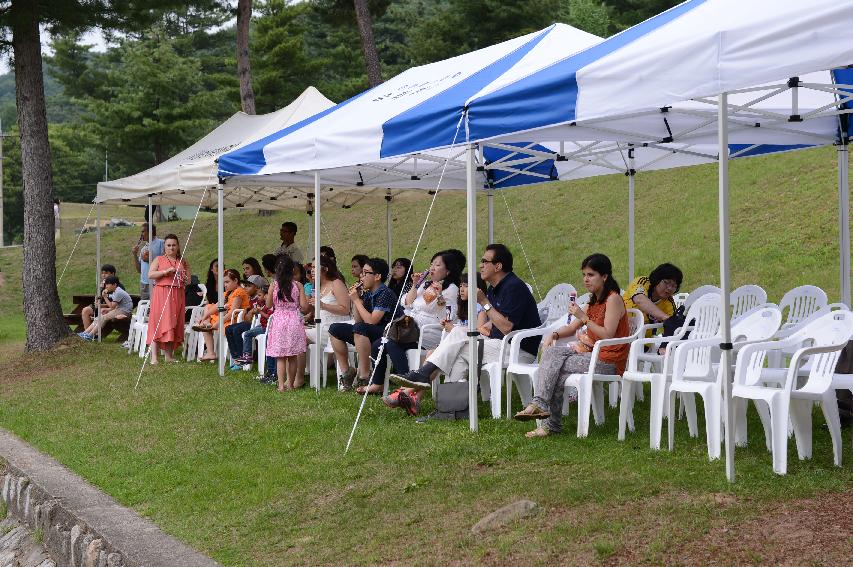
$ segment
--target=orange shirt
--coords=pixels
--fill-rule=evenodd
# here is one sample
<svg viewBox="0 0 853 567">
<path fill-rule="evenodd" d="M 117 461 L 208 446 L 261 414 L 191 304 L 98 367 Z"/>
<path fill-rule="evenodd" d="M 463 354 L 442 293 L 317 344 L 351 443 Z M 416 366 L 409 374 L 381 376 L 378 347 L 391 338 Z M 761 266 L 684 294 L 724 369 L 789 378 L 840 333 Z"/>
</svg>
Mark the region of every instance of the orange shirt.
<svg viewBox="0 0 853 567">
<path fill-rule="evenodd" d="M 599 361 L 613 364 L 616 368 L 617 374 L 622 375 L 625 368 L 630 347 L 630 344 L 622 344 L 602 347 L 599 352 Z M 606 301 L 601 303 L 597 303 L 588 307 L 586 313 L 591 321 L 601 326 L 604 326 L 606 307 Z M 617 326 L 616 332 L 613 338 L 622 338 L 628 336 L 629 326 L 627 311 L 625 312 L 620 320 Z M 601 339 L 594 332 L 587 327 L 585 334 L 589 340 L 581 340 L 586 344 L 593 344 Z"/>
<path fill-rule="evenodd" d="M 231 310 L 237 297 L 241 297 L 242 299 L 240 309 L 248 309 L 249 307 L 250 300 L 247 293 L 243 288 L 238 286 L 237 288 L 230 293 L 226 292 L 226 299 L 225 306 L 226 312 Z M 210 324 L 215 327 L 218 325 L 218 313 L 213 313 L 210 318 Z M 226 327 L 231 324 L 230 319 L 224 321 Z"/>
</svg>

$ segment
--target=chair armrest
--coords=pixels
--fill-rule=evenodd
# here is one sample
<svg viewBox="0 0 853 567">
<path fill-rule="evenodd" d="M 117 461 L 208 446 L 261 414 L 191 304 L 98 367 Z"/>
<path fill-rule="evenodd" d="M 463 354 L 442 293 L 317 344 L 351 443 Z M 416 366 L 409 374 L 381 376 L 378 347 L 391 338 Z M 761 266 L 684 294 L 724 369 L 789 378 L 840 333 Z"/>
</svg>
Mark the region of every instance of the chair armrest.
<svg viewBox="0 0 853 567">
<path fill-rule="evenodd" d="M 652 324 L 645 324 L 640 327 L 639 331 L 641 331 L 640 337 L 644 336 L 646 331 L 653 330 L 663 329 L 663 323 L 654 323 Z"/>
<path fill-rule="evenodd" d="M 783 386 L 789 393 L 794 390 L 798 376 L 798 371 L 802 359 L 816 354 L 829 353 L 839 351 L 846 346 L 847 341 L 836 344 L 820 346 L 804 347 L 797 350 L 793 355 L 787 371 L 785 383 Z M 808 385 L 808 379 L 802 387 L 804 390 Z"/>
<path fill-rule="evenodd" d="M 544 336 L 547 332 L 551 332 L 564 325 L 552 323 L 551 325 L 543 325 L 536 328 L 512 331 L 502 339 L 506 341 L 509 336 L 513 339 L 509 342 L 509 362 L 519 362 L 520 346 L 523 339 L 536 336 Z M 501 354 L 503 354 L 504 344 L 502 341 L 501 350 Z"/>
<path fill-rule="evenodd" d="M 722 338 L 718 336 L 705 339 L 690 340 L 689 339 L 678 341 L 674 347 L 674 351 L 672 355 L 672 371 L 673 381 L 677 376 L 680 377 L 684 372 L 687 361 L 687 354 L 692 350 L 703 348 L 719 348 Z M 671 349 L 669 344 L 666 351 Z"/>
</svg>

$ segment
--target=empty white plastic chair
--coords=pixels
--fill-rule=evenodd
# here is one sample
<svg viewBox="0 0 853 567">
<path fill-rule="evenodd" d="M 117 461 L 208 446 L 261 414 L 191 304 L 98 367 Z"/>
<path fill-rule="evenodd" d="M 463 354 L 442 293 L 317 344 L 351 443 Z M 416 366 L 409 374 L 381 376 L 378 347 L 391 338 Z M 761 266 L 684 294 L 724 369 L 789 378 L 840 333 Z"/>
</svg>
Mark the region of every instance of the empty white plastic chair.
<svg viewBox="0 0 853 567">
<path fill-rule="evenodd" d="M 138 341 L 136 335 L 141 327 L 137 327 L 135 324 L 147 320 L 147 316 L 150 304 L 150 300 L 141 300 L 138 304 L 135 312 L 132 317 L 129 328 L 129 333 L 127 341 L 128 347 L 128 353 L 132 353 L 135 348 Z"/>
<path fill-rule="evenodd" d="M 684 304 L 685 310 L 689 310 L 693 303 L 705 295 L 711 293 L 716 294 L 720 294 L 723 292 L 719 287 L 711 285 L 702 285 L 689 293 L 685 299 Z"/>
<path fill-rule="evenodd" d="M 689 422 L 696 422 L 695 404 L 693 399 L 694 394 L 700 394 L 705 408 L 706 434 L 709 460 L 719 459 L 721 450 L 722 394 L 722 379 L 725 374 L 719 364 L 713 364 L 715 350 L 719 350 L 720 336 L 700 340 L 687 340 L 678 345 L 675 350 L 672 368 L 672 379 L 669 389 L 668 418 L 669 450 L 674 446 L 675 408 L 676 394 L 681 393 L 688 401 L 685 405 Z M 750 342 L 766 341 L 778 330 L 782 317 L 781 311 L 774 304 L 755 308 L 747 313 L 733 326 L 731 335 L 736 348 L 744 346 Z"/>
<path fill-rule="evenodd" d="M 810 458 L 812 451 L 812 407 L 815 402 L 820 403 L 832 438 L 834 462 L 839 467 L 841 463 L 841 439 L 838 411 L 832 379 L 840 352 L 853 335 L 853 313 L 844 309 L 824 314 L 790 337 L 778 341 L 757 343 L 743 347 L 737 360 L 733 396 L 766 404 L 770 414 L 769 424 L 773 459 L 773 470 L 778 474 L 787 474 L 787 446 L 789 417 L 792 422 L 799 458 Z M 768 384 L 764 362 L 768 352 L 796 348 L 781 384 Z M 798 386 L 798 369 L 808 359 L 809 368 L 803 384 Z M 770 373 L 775 373 L 775 369 L 769 369 Z"/>
<path fill-rule="evenodd" d="M 765 290 L 759 286 L 748 284 L 739 287 L 730 293 L 730 303 L 732 307 L 732 314 L 731 312 L 732 321 L 742 316 L 749 311 L 767 302 L 767 295 Z"/>
<path fill-rule="evenodd" d="M 199 332 L 192 329 L 193 326 L 199 324 L 204 314 L 204 306 L 200 305 L 199 306 L 187 307 L 186 310 L 190 311 L 190 316 L 189 321 L 185 326 L 184 336 L 183 355 L 186 361 L 195 360 L 198 349 L 198 342 L 200 338 Z"/>
<path fill-rule="evenodd" d="M 588 371 L 583 374 L 570 374 L 563 384 L 567 392 L 570 387 L 575 387 L 578 393 L 577 406 L 578 417 L 577 432 L 577 437 L 587 437 L 589 430 L 589 417 L 591 408 L 597 426 L 604 423 L 604 395 L 603 384 L 607 382 L 611 383 L 620 381 L 620 376 L 616 374 L 595 374 L 595 367 L 601 347 L 623 344 L 629 344 L 643 336 L 645 332 L 643 313 L 636 309 L 628 309 L 629 325 L 628 336 L 620 338 L 601 339 L 594 344 Z M 567 401 L 565 394 L 563 399 Z"/>
<path fill-rule="evenodd" d="M 685 302 L 689 296 L 689 293 L 685 292 L 677 293 L 672 297 L 676 308 L 681 307 Z"/>
<path fill-rule="evenodd" d="M 632 415 L 635 384 L 640 386 L 647 381 L 651 384 L 650 445 L 652 449 L 659 449 L 663 418 L 671 374 L 672 357 L 675 347 L 684 342 L 706 339 L 717 336 L 720 330 L 720 296 L 716 294 L 704 294 L 687 310 L 685 326 L 673 336 L 638 339 L 632 343 L 628 361 L 628 367 L 623 376 L 620 409 L 619 440 L 624 440 L 625 429 Z M 640 370 L 641 355 L 647 346 L 656 350 L 663 342 L 667 343 L 660 371 L 646 371 Z M 695 422 L 689 423 L 691 432 L 695 435 L 696 426 Z M 689 330 L 690 339 L 683 338 Z"/>
</svg>

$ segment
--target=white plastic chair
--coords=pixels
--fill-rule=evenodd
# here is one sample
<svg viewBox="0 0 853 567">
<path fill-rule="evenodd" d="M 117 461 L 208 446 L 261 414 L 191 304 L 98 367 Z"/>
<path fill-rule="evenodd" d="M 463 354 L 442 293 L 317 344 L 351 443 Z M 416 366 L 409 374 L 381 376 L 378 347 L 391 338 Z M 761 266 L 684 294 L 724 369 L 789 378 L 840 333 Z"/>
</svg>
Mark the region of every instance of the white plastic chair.
<svg viewBox="0 0 853 567">
<path fill-rule="evenodd" d="M 689 296 L 689 293 L 685 292 L 677 293 L 672 297 L 676 308 L 681 307 L 685 302 Z"/>
<path fill-rule="evenodd" d="M 672 379 L 669 389 L 668 418 L 668 428 L 669 450 L 673 450 L 676 415 L 675 399 L 678 392 L 690 402 L 683 404 L 688 414 L 688 423 L 696 422 L 697 418 L 693 396 L 698 393 L 701 397 L 705 408 L 706 436 L 709 460 L 720 458 L 721 441 L 722 399 L 722 379 L 725 374 L 719 364 L 713 364 L 714 354 L 719 350 L 720 336 L 710 338 L 701 340 L 687 340 L 676 346 L 672 368 Z M 731 334 L 736 350 L 755 341 L 766 341 L 778 330 L 782 317 L 781 311 L 774 305 L 765 305 L 753 309 L 746 313 L 733 325 Z"/>
<path fill-rule="evenodd" d="M 824 314 L 796 333 L 785 339 L 748 345 L 741 350 L 736 364 L 733 397 L 764 403 L 769 410 L 769 425 L 773 458 L 773 471 L 781 475 L 787 473 L 787 446 L 789 417 L 793 425 L 799 459 L 811 458 L 812 449 L 812 407 L 815 402 L 820 403 L 832 438 L 834 463 L 841 466 L 841 435 L 837 403 L 832 385 L 833 374 L 841 351 L 853 334 L 853 313 L 844 309 Z M 764 361 L 769 352 L 796 348 L 781 384 L 768 383 L 769 374 L 775 374 L 775 369 L 764 369 Z M 803 384 L 798 386 L 799 368 L 808 358 L 808 373 Z"/>
<path fill-rule="evenodd" d="M 720 331 L 720 295 L 710 293 L 703 295 L 691 305 L 686 314 L 685 326 L 672 336 L 636 339 L 631 346 L 628 362 L 628 367 L 623 376 L 620 409 L 619 431 L 618 438 L 624 440 L 626 426 L 631 419 L 634 397 L 634 384 L 651 383 L 650 440 L 650 447 L 655 450 L 659 449 L 665 405 L 672 373 L 671 368 L 675 347 L 685 342 L 706 339 L 717 336 Z M 662 342 L 667 342 L 665 353 L 662 357 L 661 371 L 641 371 L 639 366 L 646 347 L 656 350 Z M 695 435 L 696 425 L 695 421 L 689 423 L 691 434 Z M 690 339 L 684 339 L 686 332 L 690 330 Z"/>
<path fill-rule="evenodd" d="M 755 285 L 744 285 L 731 292 L 730 297 L 730 303 L 732 307 L 732 311 L 731 316 L 733 321 L 755 308 L 767 302 L 767 295 L 765 290 L 759 286 Z"/>
<path fill-rule="evenodd" d="M 127 341 L 128 345 L 128 353 L 131 354 L 136 347 L 137 339 L 136 335 L 139 331 L 141 327 L 137 327 L 136 324 L 147 320 L 147 316 L 150 306 L 150 300 L 141 300 L 138 304 L 129 326 L 129 333 Z"/>
<path fill-rule="evenodd" d="M 191 312 L 189 321 L 185 326 L 184 335 L 183 356 L 186 361 L 195 360 L 198 349 L 198 342 L 200 338 L 199 332 L 192 329 L 193 326 L 198 324 L 203 316 L 204 312 L 204 306 L 200 306 L 188 307 L 185 309 Z"/>
<path fill-rule="evenodd" d="M 693 303 L 705 295 L 710 293 L 717 294 L 722 294 L 722 291 L 719 287 L 711 285 L 702 285 L 689 293 L 685 299 L 684 304 L 685 310 L 689 310 Z"/>
<path fill-rule="evenodd" d="M 597 426 L 604 423 L 604 395 L 603 384 L 607 382 L 611 383 L 620 381 L 620 375 L 600 374 L 595 374 L 595 367 L 601 347 L 623 344 L 629 344 L 643 336 L 646 330 L 643 325 L 644 319 L 643 313 L 636 309 L 628 309 L 629 325 L 628 336 L 622 338 L 602 339 L 596 342 L 593 348 L 589 368 L 585 374 L 572 374 L 567 377 L 563 386 L 567 395 L 569 387 L 576 387 L 578 394 L 577 413 L 578 411 L 577 437 L 586 437 L 589 432 L 590 407 Z M 567 407 L 567 397 L 564 393 L 564 407 Z"/>
<path fill-rule="evenodd" d="M 515 337 L 509 345 L 508 353 L 509 357 L 506 366 L 506 416 L 508 420 L 511 416 L 512 385 L 515 383 L 524 406 L 528 405 L 532 399 L 534 382 L 539 366 L 537 362 L 530 362 L 522 361 L 520 356 L 521 352 L 520 344 L 522 340 L 528 337 L 543 336 L 555 331 L 566 324 L 569 304 L 571 293 L 576 293 L 575 288 L 570 284 L 559 284 L 550 291 L 544 302 L 547 306 L 547 317 L 539 327 L 530 329 L 513 332 Z M 483 370 L 489 374 L 490 397 L 492 406 L 493 417 L 501 417 L 500 400 L 491 394 L 495 389 L 493 385 L 494 379 L 493 374 L 499 377 L 499 370 L 496 364 L 487 365 L 483 364 Z M 498 382 L 497 392 L 500 393 L 500 382 Z M 575 299 L 580 305 L 580 297 Z M 503 343 L 501 353 L 505 352 Z M 481 380 L 481 394 L 483 389 Z"/>
<path fill-rule="evenodd" d="M 260 314 L 255 314 L 252 319 L 249 329 L 250 330 L 260 325 L 261 318 Z M 260 352 L 261 348 L 260 343 L 255 336 L 252 341 L 253 353 L 256 345 Z M 243 370 L 247 371 L 251 370 L 251 363 L 243 365 Z M 248 330 L 241 333 L 241 339 L 245 339 L 246 334 Z M 264 333 L 263 345 L 263 349 L 265 352 L 265 335 Z M 265 363 L 261 363 L 259 358 L 259 368 Z"/>
<path fill-rule="evenodd" d="M 785 318 L 784 322 L 782 326 L 782 330 L 787 330 L 801 322 L 820 310 L 828 306 L 828 301 L 826 293 L 820 288 L 812 285 L 803 285 L 786 292 L 779 304 Z"/>
<path fill-rule="evenodd" d="M 567 295 L 576 289 L 570 284 L 560 283 L 556 285 L 549 290 L 544 299 L 537 304 L 538 313 L 541 321 L 553 320 L 559 316 L 559 314 L 549 312 L 552 301 L 558 295 Z"/>
<path fill-rule="evenodd" d="M 132 324 L 131 331 L 134 337 L 133 343 L 131 343 L 131 349 L 138 351 L 139 357 L 144 359 L 147 349 L 147 335 L 150 310 L 150 303 L 145 305 L 144 309 Z"/>
</svg>

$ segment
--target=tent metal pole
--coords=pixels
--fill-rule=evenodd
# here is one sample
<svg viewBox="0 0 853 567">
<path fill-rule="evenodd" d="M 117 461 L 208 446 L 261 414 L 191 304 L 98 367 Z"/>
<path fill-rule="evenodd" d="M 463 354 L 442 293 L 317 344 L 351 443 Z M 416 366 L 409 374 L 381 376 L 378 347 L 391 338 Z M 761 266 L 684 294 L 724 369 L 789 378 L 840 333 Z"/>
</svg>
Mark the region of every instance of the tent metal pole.
<svg viewBox="0 0 853 567">
<path fill-rule="evenodd" d="M 629 281 L 633 281 L 635 277 L 635 172 L 634 147 L 628 149 L 628 242 L 628 259 Z"/>
<path fill-rule="evenodd" d="M 487 194 L 488 212 L 488 243 L 491 244 L 495 242 L 494 237 L 494 192 L 490 190 Z"/>
<path fill-rule="evenodd" d="M 224 184 L 220 181 L 217 186 L 217 270 L 218 276 L 217 287 L 218 299 L 217 297 L 218 311 L 218 339 L 215 346 L 217 350 L 219 376 L 222 377 L 225 373 L 225 350 L 222 346 L 225 344 L 224 335 L 224 315 L 225 311 L 224 304 L 224 249 L 223 220 L 223 210 Z"/>
<path fill-rule="evenodd" d="M 386 194 L 385 198 L 386 202 L 386 229 L 387 251 L 387 261 L 389 266 L 391 266 L 392 260 L 392 210 L 391 206 L 392 202 L 392 196 Z"/>
<path fill-rule="evenodd" d="M 722 337 L 720 366 L 723 372 L 723 394 L 725 425 L 726 476 L 729 482 L 735 482 L 734 446 L 734 413 L 732 405 L 732 378 L 731 365 L 733 361 L 733 351 L 731 345 L 730 312 L 729 304 L 730 300 L 729 218 L 728 121 L 727 92 L 718 96 L 719 204 L 720 253 L 721 314 L 721 325 Z"/>
<path fill-rule="evenodd" d="M 838 170 L 839 212 L 840 266 L 840 286 L 841 302 L 851 307 L 851 255 L 850 222 L 849 175 L 849 157 L 847 139 L 837 146 Z"/>
<path fill-rule="evenodd" d="M 153 237 L 153 230 L 152 228 L 154 225 L 153 213 L 152 196 L 150 193 L 148 196 L 147 212 L 148 210 L 148 221 L 147 219 L 149 230 L 149 243 Z"/>
<path fill-rule="evenodd" d="M 314 368 L 317 375 L 313 377 L 317 392 L 320 391 L 325 361 L 324 356 L 324 346 L 322 342 L 322 326 L 320 306 L 320 295 L 321 285 L 320 281 L 321 269 L 320 254 L 321 220 L 320 173 L 315 171 L 314 200 L 314 267 L 314 296 L 315 300 L 314 321 L 316 332 L 316 342 L 314 352 Z M 309 361 L 309 370 L 311 365 Z"/>
<path fill-rule="evenodd" d="M 99 201 L 96 206 L 96 289 L 96 294 L 100 293 L 101 275 L 101 204 Z M 94 302 L 97 310 L 96 317 L 100 318 L 101 312 L 101 305 L 98 297 L 96 296 Z M 101 331 L 99 323 L 97 335 L 98 342 L 101 342 Z"/>
<path fill-rule="evenodd" d="M 466 192 L 467 236 L 468 290 L 477 290 L 476 277 L 477 273 L 476 250 L 476 228 L 475 153 L 476 149 L 473 144 L 469 144 L 466 153 Z M 477 394 L 479 378 L 477 371 L 477 362 L 476 301 L 468 301 L 468 350 L 469 370 L 468 374 L 469 398 L 469 423 L 471 431 L 478 432 L 478 406 Z M 491 395 L 498 395 L 495 391 Z"/>
</svg>

